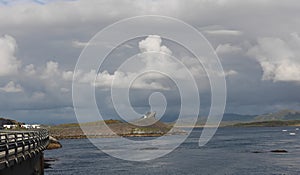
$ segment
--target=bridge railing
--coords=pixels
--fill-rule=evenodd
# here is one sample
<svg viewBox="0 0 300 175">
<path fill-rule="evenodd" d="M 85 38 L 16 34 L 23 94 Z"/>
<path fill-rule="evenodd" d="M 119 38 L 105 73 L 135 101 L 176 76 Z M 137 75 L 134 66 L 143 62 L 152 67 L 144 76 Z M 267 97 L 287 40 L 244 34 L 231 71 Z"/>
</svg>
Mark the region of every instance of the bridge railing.
<svg viewBox="0 0 300 175">
<path fill-rule="evenodd" d="M 49 142 L 49 135 L 47 130 L 45 129 L 38 129 L 40 130 L 28 131 L 14 131 L 0 130 L 0 169 L 2 169 L 6 167 L 9 167 L 15 163 L 18 163 L 32 157 L 33 156 L 42 151 L 46 148 Z"/>
</svg>

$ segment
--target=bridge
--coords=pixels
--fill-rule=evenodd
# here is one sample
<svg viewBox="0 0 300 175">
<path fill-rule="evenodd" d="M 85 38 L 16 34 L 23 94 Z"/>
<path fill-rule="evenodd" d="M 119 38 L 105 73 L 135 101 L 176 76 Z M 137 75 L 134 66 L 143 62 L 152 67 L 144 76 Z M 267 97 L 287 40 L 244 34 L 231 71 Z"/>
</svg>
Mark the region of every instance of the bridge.
<svg viewBox="0 0 300 175">
<path fill-rule="evenodd" d="M 31 131 L 16 131 L 0 130 L 0 175 L 44 175 L 44 169 L 43 152 L 46 148 L 49 143 L 49 135 L 47 130 L 43 129 Z"/>
</svg>

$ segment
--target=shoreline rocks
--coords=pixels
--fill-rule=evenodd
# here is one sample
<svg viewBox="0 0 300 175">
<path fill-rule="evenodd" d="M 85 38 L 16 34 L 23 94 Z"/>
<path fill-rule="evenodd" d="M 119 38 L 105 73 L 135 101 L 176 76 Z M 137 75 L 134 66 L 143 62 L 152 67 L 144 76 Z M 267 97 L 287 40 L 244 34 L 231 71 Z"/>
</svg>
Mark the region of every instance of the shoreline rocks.
<svg viewBox="0 0 300 175">
<path fill-rule="evenodd" d="M 166 124 L 162 122 L 158 121 L 148 126 L 147 124 L 155 121 L 155 118 L 150 118 L 142 119 L 138 121 L 141 126 L 134 125 L 130 123 L 119 122 L 109 123 L 106 125 L 102 122 L 85 123 L 80 125 L 78 124 L 73 124 L 57 126 L 54 126 L 49 129 L 51 135 L 58 139 L 78 139 L 95 138 L 99 138 L 124 137 L 159 137 L 165 135 L 183 135 L 187 133 L 179 128 L 172 128 L 171 124 Z M 109 126 L 110 130 L 107 128 Z"/>
<path fill-rule="evenodd" d="M 255 154 L 262 153 L 269 153 L 267 152 L 276 153 L 288 153 L 288 151 L 283 149 L 275 149 L 277 150 L 263 151 L 251 151 L 251 153 L 257 153 Z"/>
<path fill-rule="evenodd" d="M 279 149 L 277 150 L 272 150 L 269 152 L 278 153 L 288 153 L 288 151 L 287 150 Z"/>
<path fill-rule="evenodd" d="M 62 146 L 59 141 L 55 138 L 51 136 L 49 136 L 49 143 L 47 147 L 47 150 L 57 149 L 62 148 Z"/>
</svg>

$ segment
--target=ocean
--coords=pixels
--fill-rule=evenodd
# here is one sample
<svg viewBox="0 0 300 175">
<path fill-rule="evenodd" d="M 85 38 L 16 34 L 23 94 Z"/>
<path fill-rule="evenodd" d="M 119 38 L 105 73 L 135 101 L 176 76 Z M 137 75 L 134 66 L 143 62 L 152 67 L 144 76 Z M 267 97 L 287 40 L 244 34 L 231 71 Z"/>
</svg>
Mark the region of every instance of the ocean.
<svg viewBox="0 0 300 175">
<path fill-rule="evenodd" d="M 74 175 L 78 174 L 95 175 L 103 174 L 113 175 L 124 174 L 136 175 L 141 174 L 145 175 L 149 174 L 176 175 L 186 174 L 205 175 L 212 175 L 216 174 L 225 175 L 247 175 L 251 174 L 260 175 L 296 175 L 300 174 L 300 132 L 296 131 L 296 127 L 226 127 L 219 128 L 216 134 L 208 144 L 202 147 L 198 147 L 198 140 L 202 129 L 195 128 L 191 134 L 185 142 L 172 152 L 163 157 L 154 160 L 143 162 L 137 162 L 121 160 L 110 156 L 102 152 L 98 149 L 86 139 L 73 139 L 59 140 L 64 148 L 53 150 L 45 151 L 45 159 L 54 159 L 55 161 L 51 163 L 51 168 L 45 169 L 45 175 Z M 289 151 L 286 153 L 274 153 L 269 151 L 278 149 Z M 295 132 L 297 135 L 289 135 L 290 132 Z M 281 130 L 288 130 L 286 133 Z M 149 139 L 147 138 L 138 138 L 141 139 Z"/>
</svg>

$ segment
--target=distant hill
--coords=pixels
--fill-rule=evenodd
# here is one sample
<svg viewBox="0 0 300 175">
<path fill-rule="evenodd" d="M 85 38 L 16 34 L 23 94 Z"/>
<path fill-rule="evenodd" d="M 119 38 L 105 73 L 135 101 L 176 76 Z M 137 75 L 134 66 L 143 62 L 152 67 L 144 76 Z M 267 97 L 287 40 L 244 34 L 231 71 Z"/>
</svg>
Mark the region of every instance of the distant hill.
<svg viewBox="0 0 300 175">
<path fill-rule="evenodd" d="M 262 121 L 256 122 L 242 123 L 238 123 L 231 126 L 242 127 L 274 127 L 291 126 L 300 126 L 300 120 L 285 120 L 287 121 L 279 120 L 274 120 L 270 121 Z"/>
<path fill-rule="evenodd" d="M 221 122 L 221 126 L 227 125 L 231 125 L 235 123 L 241 123 L 250 122 L 254 121 L 254 120 L 257 115 L 246 115 L 231 113 L 226 113 L 222 115 L 224 116 L 223 117 Z M 204 117 L 199 117 L 199 119 L 197 123 L 198 126 L 204 125 L 206 123 L 207 117 L 202 116 Z"/>
<path fill-rule="evenodd" d="M 290 110 L 282 110 L 277 112 L 259 115 L 247 115 L 231 113 L 226 113 L 224 114 L 222 119 L 221 126 L 231 126 L 235 124 L 241 125 L 239 124 L 245 123 L 246 127 L 247 123 L 253 123 L 259 125 L 264 125 L 265 123 L 260 123 L 258 122 L 272 121 L 276 121 L 279 123 L 275 123 L 275 125 L 279 125 L 282 123 L 278 122 L 279 121 L 300 121 L 300 111 Z M 204 125 L 206 121 L 207 117 L 200 117 L 198 123 L 196 124 L 200 125 Z M 287 124 L 290 125 L 290 123 L 285 123 L 281 125 Z M 267 123 L 268 124 L 273 125 L 273 123 Z"/>
<path fill-rule="evenodd" d="M 223 117 L 222 121 L 226 122 L 231 121 L 237 121 L 244 122 L 253 121 L 257 115 L 245 115 L 239 114 L 229 113 L 225 113 L 223 116 Z"/>
<path fill-rule="evenodd" d="M 255 118 L 256 121 L 262 121 L 279 120 L 284 120 L 282 121 L 289 120 L 300 120 L 300 111 L 290 110 L 283 110 L 273 113 L 271 113 L 260 115 L 256 117 Z"/>
</svg>

